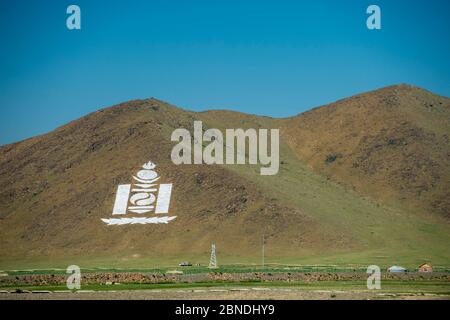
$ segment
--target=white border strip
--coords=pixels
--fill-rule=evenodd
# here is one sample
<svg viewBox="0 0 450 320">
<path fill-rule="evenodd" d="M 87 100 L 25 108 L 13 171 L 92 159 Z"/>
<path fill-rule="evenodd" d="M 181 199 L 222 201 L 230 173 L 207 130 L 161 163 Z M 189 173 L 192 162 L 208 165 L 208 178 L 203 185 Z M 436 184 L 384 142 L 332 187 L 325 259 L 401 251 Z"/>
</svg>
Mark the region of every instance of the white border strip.
<svg viewBox="0 0 450 320">
<path fill-rule="evenodd" d="M 172 184 L 160 184 L 157 200 L 155 211 L 155 214 L 166 213 L 168 213 L 169 209 L 170 202 L 171 196 Z"/>
<path fill-rule="evenodd" d="M 112 214 L 114 215 L 125 214 L 126 214 L 127 206 L 131 187 L 130 183 L 126 185 L 119 185 L 117 189 L 116 197 Z"/>
<path fill-rule="evenodd" d="M 134 224 L 166 224 L 170 221 L 174 220 L 177 216 L 168 217 L 170 216 L 164 216 L 164 217 L 138 218 L 122 218 L 100 219 L 108 225 L 115 225 Z"/>
</svg>

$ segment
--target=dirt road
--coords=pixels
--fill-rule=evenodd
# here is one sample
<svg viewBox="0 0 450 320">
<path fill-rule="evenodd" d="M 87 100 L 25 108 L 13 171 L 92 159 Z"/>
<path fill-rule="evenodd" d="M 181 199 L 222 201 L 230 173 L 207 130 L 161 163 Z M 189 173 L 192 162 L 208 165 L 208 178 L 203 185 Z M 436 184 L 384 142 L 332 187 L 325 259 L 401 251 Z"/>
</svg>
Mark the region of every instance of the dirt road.
<svg viewBox="0 0 450 320">
<path fill-rule="evenodd" d="M 140 290 L 104 291 L 81 291 L 74 293 L 69 292 L 27 293 L 0 293 L 0 300 L 8 300 L 12 299 L 27 300 L 115 300 L 166 300 L 179 299 L 202 300 L 208 299 L 229 300 L 253 299 L 300 300 L 324 300 L 333 299 L 337 300 L 372 299 L 397 299 L 406 300 L 415 299 L 419 300 L 428 299 L 443 299 L 450 300 L 450 295 L 420 294 L 409 293 L 397 294 L 380 293 L 369 291 L 337 291 L 319 290 L 309 291 L 294 289 L 250 288 L 246 289 L 209 289 L 188 289 Z"/>
</svg>

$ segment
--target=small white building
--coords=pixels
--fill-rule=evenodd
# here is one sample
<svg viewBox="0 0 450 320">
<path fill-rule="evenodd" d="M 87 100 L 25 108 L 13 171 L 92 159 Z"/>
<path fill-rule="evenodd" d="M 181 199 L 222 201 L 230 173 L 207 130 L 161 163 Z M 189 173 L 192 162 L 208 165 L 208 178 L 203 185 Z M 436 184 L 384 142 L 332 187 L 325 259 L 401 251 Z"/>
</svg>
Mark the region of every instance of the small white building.
<svg viewBox="0 0 450 320">
<path fill-rule="evenodd" d="M 387 269 L 387 271 L 391 273 L 406 273 L 407 271 L 407 269 L 403 267 L 399 266 L 392 266 Z"/>
</svg>

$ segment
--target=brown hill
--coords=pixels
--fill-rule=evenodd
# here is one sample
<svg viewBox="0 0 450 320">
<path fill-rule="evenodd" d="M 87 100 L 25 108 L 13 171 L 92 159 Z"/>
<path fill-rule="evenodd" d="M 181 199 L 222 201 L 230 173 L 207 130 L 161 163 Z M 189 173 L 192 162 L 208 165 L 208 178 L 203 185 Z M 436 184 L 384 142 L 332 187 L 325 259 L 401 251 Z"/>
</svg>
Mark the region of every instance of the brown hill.
<svg viewBox="0 0 450 320">
<path fill-rule="evenodd" d="M 0 225 L 2 237 L 1 260 L 47 257 L 110 256 L 126 257 L 148 255 L 154 258 L 166 253 L 168 257 L 185 252 L 190 256 L 207 253 L 212 242 L 219 241 L 221 250 L 233 252 L 232 248 L 239 248 L 237 255 L 248 254 L 258 246 L 263 229 L 273 230 L 279 244 L 286 243 L 288 235 L 301 229 L 313 236 L 303 243 L 305 248 L 313 248 L 314 234 L 319 234 L 319 225 L 296 208 L 276 203 L 258 190 L 254 183 L 222 167 L 217 166 L 173 165 L 170 159 L 170 152 L 173 144 L 170 140 L 170 133 L 177 127 L 191 128 L 195 114 L 181 110 L 156 100 L 134 101 L 96 112 L 62 127 L 48 134 L 0 148 Z M 157 164 L 157 169 L 165 182 L 175 184 L 170 214 L 178 216 L 175 221 L 167 225 L 130 225 L 122 227 L 107 226 L 99 219 L 110 218 L 117 185 L 123 183 L 129 183 L 132 175 L 149 159 Z"/>
<path fill-rule="evenodd" d="M 304 113 L 283 123 L 286 138 L 294 151 L 300 159 L 319 172 L 363 194 L 392 205 L 400 204 L 410 210 L 441 214 L 450 219 L 450 99 L 435 95 L 425 90 L 407 85 L 397 85 L 345 99 Z"/>
<path fill-rule="evenodd" d="M 262 234 L 266 234 L 268 259 L 277 262 L 314 262 L 341 263 L 375 261 L 381 257 L 402 257 L 406 263 L 420 261 L 424 256 L 448 264 L 447 246 L 450 236 L 449 228 L 440 217 L 448 216 L 449 148 L 449 100 L 412 87 L 396 86 L 358 96 L 313 110 L 297 117 L 279 120 L 226 111 L 196 113 L 182 110 L 156 99 L 136 100 L 98 111 L 70 123 L 48 134 L 0 147 L 0 232 L 2 236 L 0 251 L 1 267 L 36 266 L 63 266 L 69 264 L 132 266 L 165 265 L 189 259 L 206 263 L 211 242 L 216 242 L 221 262 L 258 262 Z M 173 143 L 169 140 L 173 130 L 182 127 L 191 130 L 195 119 L 203 120 L 204 128 L 281 127 L 281 172 L 274 177 L 260 177 L 259 167 L 239 166 L 174 165 L 169 158 Z M 170 213 L 178 218 L 166 225 L 140 225 L 106 226 L 100 218 L 110 218 L 117 184 L 129 183 L 132 175 L 148 160 L 155 162 L 163 181 L 174 185 Z M 413 242 L 419 238 L 422 243 L 415 247 L 404 247 L 404 241 Z M 417 215 L 403 209 L 409 203 L 413 204 Z M 324 178 L 320 174 L 328 175 L 345 187 Z M 375 204 L 371 199 L 378 199 L 383 205 Z M 310 165 L 319 174 L 315 173 L 303 163 Z M 368 195 L 369 199 L 361 198 L 359 194 Z M 345 190 L 349 186 L 358 192 Z"/>
</svg>

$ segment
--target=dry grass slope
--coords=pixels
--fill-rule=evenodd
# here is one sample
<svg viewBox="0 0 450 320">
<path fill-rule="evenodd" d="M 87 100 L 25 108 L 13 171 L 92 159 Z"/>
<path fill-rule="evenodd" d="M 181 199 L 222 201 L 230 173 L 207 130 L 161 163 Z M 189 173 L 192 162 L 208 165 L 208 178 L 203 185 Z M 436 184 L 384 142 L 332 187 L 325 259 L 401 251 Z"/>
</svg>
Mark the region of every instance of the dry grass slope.
<svg viewBox="0 0 450 320">
<path fill-rule="evenodd" d="M 274 119 L 226 111 L 189 112 L 154 99 L 132 101 L 95 112 L 44 135 L 13 144 L 0 147 L 0 268 L 13 268 L 27 266 L 61 266 L 76 262 L 87 265 L 126 266 L 165 265 L 188 259 L 206 263 L 211 242 L 217 243 L 222 262 L 257 262 L 259 258 L 260 236 L 265 233 L 270 244 L 267 255 L 278 262 L 295 263 L 305 262 L 360 263 L 391 257 L 410 264 L 427 258 L 448 265 L 450 165 L 450 100 L 417 88 L 403 85 L 386 88 L 347 99 L 288 119 Z M 174 166 L 170 159 L 171 148 L 170 135 L 175 128 L 184 127 L 191 130 L 195 119 L 203 120 L 204 128 L 279 127 L 282 133 L 281 150 L 282 166 L 278 177 L 260 177 L 258 168 L 245 166 Z M 178 218 L 167 225 L 150 225 L 106 226 L 99 219 L 110 216 L 117 184 L 128 182 L 135 171 L 148 160 L 155 161 L 163 180 L 174 184 L 171 212 Z M 417 240 L 419 245 L 411 246 Z"/>
<path fill-rule="evenodd" d="M 384 203 L 399 204 L 409 210 L 424 211 L 428 214 L 438 213 L 450 219 L 450 99 L 438 96 L 422 89 L 406 85 L 398 85 L 356 96 L 310 111 L 290 119 L 284 125 L 286 138 L 300 159 L 319 172 L 348 187 Z"/>
</svg>

